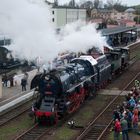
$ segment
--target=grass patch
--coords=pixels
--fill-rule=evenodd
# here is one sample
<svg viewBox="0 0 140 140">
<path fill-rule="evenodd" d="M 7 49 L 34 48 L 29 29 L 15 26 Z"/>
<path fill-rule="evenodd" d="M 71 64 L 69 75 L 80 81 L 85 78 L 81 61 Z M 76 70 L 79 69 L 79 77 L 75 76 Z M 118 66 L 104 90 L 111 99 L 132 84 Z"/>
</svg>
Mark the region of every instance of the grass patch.
<svg viewBox="0 0 140 140">
<path fill-rule="evenodd" d="M 106 101 L 110 98 L 110 96 L 98 95 L 97 96 L 95 99 L 91 100 L 87 100 L 86 103 L 87 101 L 86 105 L 82 106 L 78 113 L 75 114 L 77 115 L 74 115 L 72 119 L 75 121 L 76 125 L 82 126 L 86 126 L 96 113 L 99 112 L 100 109 L 105 106 Z M 78 134 L 79 132 L 79 130 L 70 129 L 67 125 L 67 123 L 66 123 L 57 130 L 53 136 L 52 135 L 50 140 L 56 140 L 54 139 L 61 140 L 70 140 L 74 138 L 74 136 Z"/>
<path fill-rule="evenodd" d="M 0 140 L 5 140 L 12 139 L 10 138 L 16 135 L 16 134 L 21 132 L 22 129 L 22 131 L 26 129 L 27 129 L 33 125 L 33 121 L 27 116 L 26 115 L 25 119 L 20 119 L 13 123 L 12 122 L 9 124 L 1 128 L 0 129 Z"/>
<path fill-rule="evenodd" d="M 84 126 L 87 125 L 87 124 L 100 109 L 105 106 L 105 102 L 107 102 L 107 100 L 111 97 L 102 95 L 97 95 L 95 99 L 88 100 L 86 101 L 86 105 L 83 105 L 79 111 L 79 112 L 74 115 L 72 119 L 74 119 L 76 123 L 76 125 Z M 13 139 L 22 132 L 29 128 L 33 125 L 33 120 L 30 119 L 27 114 L 17 120 L 8 124 L 7 126 L 0 128 L 0 140 L 8 140 Z M 61 140 L 69 140 L 73 138 L 79 131 L 80 130 L 75 130 L 71 129 L 67 126 L 67 122 L 64 124 L 59 128 L 57 130 L 54 134 L 54 135 L 51 136 L 52 140 L 56 140 L 54 139 Z"/>
<path fill-rule="evenodd" d="M 137 52 L 137 57 L 140 58 L 140 52 Z"/>
<path fill-rule="evenodd" d="M 69 140 L 72 135 L 76 134 L 76 131 L 71 129 L 66 126 L 63 127 L 57 131 L 57 132 L 54 139 L 61 140 Z"/>
</svg>

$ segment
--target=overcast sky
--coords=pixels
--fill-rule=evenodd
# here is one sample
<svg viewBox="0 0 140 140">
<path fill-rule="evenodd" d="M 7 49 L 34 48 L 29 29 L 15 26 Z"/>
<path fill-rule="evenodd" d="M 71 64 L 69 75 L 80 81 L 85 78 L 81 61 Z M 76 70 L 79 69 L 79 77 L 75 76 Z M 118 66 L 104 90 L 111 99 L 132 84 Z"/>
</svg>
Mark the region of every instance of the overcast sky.
<svg viewBox="0 0 140 140">
<path fill-rule="evenodd" d="M 119 0 L 122 1 L 122 4 L 126 4 L 128 6 L 136 5 L 140 4 L 140 0 Z M 65 3 L 71 1 L 69 0 L 57 0 L 61 3 Z M 83 0 L 74 0 L 77 2 L 81 1 Z M 103 0 L 101 1 L 106 2 L 108 0 Z M 53 0 L 47 0 L 50 1 L 55 1 Z M 95 0 L 93 0 L 93 1 L 94 1 Z"/>
</svg>

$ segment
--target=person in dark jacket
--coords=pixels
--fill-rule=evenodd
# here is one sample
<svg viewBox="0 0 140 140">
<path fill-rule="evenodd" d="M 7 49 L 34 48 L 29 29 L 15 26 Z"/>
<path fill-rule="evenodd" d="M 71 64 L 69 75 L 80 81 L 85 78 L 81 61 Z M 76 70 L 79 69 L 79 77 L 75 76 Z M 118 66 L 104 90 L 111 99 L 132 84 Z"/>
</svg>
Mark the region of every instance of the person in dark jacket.
<svg viewBox="0 0 140 140">
<path fill-rule="evenodd" d="M 113 118 L 114 122 L 116 119 L 120 120 L 120 113 L 116 110 L 114 110 L 113 114 Z"/>
<path fill-rule="evenodd" d="M 132 116 L 133 116 L 132 112 L 128 109 L 126 109 L 126 119 L 128 123 L 128 130 L 132 130 Z"/>
<path fill-rule="evenodd" d="M 21 81 L 22 91 L 26 91 L 27 80 L 24 78 L 22 78 Z"/>
<path fill-rule="evenodd" d="M 121 122 L 122 134 L 123 140 L 129 140 L 128 131 L 128 124 L 127 120 L 123 117 L 122 116 Z"/>
</svg>

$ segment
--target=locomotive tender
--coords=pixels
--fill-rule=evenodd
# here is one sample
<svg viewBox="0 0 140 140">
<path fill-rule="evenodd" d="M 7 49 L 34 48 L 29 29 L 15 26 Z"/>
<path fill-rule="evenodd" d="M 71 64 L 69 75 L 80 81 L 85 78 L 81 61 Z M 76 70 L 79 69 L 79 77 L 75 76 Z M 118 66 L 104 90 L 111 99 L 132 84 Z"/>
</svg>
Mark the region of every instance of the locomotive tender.
<svg viewBox="0 0 140 140">
<path fill-rule="evenodd" d="M 47 73 L 42 73 L 38 74 L 32 79 L 31 84 L 31 89 L 36 88 L 37 92 L 38 90 L 39 95 L 37 99 L 33 105 L 32 110 L 35 116 L 36 120 L 40 123 L 48 122 L 52 124 L 56 123 L 58 119 L 58 118 L 62 118 L 65 114 L 69 114 L 77 110 L 87 97 L 94 96 L 94 93 L 99 89 L 105 86 L 112 78 L 112 76 L 125 68 L 126 68 L 129 63 L 129 49 L 125 48 L 116 48 L 111 51 L 110 51 L 103 55 L 99 55 L 96 59 L 91 54 L 89 55 L 83 55 L 78 58 L 73 59 L 69 64 L 59 67 L 58 68 Z"/>
</svg>

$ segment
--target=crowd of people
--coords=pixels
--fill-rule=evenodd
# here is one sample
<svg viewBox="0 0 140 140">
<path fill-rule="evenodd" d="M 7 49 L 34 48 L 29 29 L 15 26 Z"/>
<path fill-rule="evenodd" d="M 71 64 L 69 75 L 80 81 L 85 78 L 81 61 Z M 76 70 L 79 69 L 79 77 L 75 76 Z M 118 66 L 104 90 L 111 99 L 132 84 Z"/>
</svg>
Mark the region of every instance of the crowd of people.
<svg viewBox="0 0 140 140">
<path fill-rule="evenodd" d="M 125 97 L 127 99 L 121 104 L 123 105 L 117 106 L 116 110 L 114 110 L 113 115 L 113 124 L 114 136 L 114 140 L 118 140 L 120 139 L 120 135 L 122 132 L 122 139 L 125 140 L 130 140 L 129 135 L 129 131 L 131 131 L 139 135 L 140 135 L 140 132 L 138 127 L 138 123 L 140 120 L 140 82 L 137 80 L 135 80 L 134 88 L 133 86 L 132 89 Z"/>
<path fill-rule="evenodd" d="M 22 74 L 19 76 L 16 75 L 10 76 L 5 75 L 7 74 L 3 75 L 2 80 L 3 85 L 4 87 L 8 87 L 9 88 L 17 85 L 21 85 L 21 87 L 22 91 L 26 91 L 26 89 L 28 78 L 28 73 L 23 73 L 25 74 Z"/>
<path fill-rule="evenodd" d="M 132 34 L 132 36 L 130 33 L 126 33 L 128 34 L 122 37 L 118 35 L 117 37 L 117 35 L 113 37 L 111 35 L 108 39 L 107 42 L 110 46 L 115 47 L 122 45 L 128 46 L 127 45 L 129 44 L 127 43 L 135 42 L 137 38 L 136 34 Z"/>
</svg>

